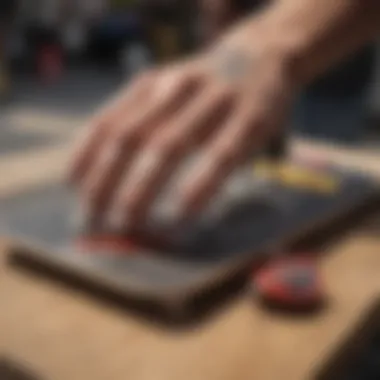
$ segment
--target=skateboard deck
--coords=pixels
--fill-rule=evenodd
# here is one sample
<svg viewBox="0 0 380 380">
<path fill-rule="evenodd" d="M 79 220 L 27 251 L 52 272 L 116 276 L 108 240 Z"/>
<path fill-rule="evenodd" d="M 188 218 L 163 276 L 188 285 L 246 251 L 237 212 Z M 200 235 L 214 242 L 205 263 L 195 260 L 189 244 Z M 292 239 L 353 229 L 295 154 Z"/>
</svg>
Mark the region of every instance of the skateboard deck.
<svg viewBox="0 0 380 380">
<path fill-rule="evenodd" d="M 133 248 L 123 253 L 115 255 L 105 252 L 88 253 L 74 247 L 71 242 L 76 233 L 70 221 L 76 206 L 69 191 L 60 185 L 47 187 L 3 201 L 0 207 L 4 233 L 16 238 L 9 257 L 13 261 L 37 265 L 60 275 L 69 277 L 121 298 L 135 298 L 145 301 L 156 302 L 171 312 L 183 313 L 189 303 L 206 290 L 212 290 L 255 263 L 259 263 L 301 239 L 303 240 L 344 219 L 359 209 L 380 199 L 379 184 L 362 174 L 348 172 L 332 167 L 323 170 L 303 167 L 299 176 L 293 175 L 296 171 L 293 165 L 289 175 L 282 174 L 287 171 L 283 167 L 280 175 L 272 170 L 265 171 L 261 165 L 259 170 L 252 168 L 251 177 L 242 185 L 245 189 L 243 200 L 227 207 L 217 207 L 226 210 L 217 222 L 197 231 L 191 239 L 178 248 L 178 252 L 167 253 L 159 250 Z M 315 172 L 314 181 L 306 181 L 305 169 L 309 175 Z M 295 181 L 296 177 L 303 178 L 300 182 Z M 319 186 L 327 182 L 329 186 Z"/>
</svg>

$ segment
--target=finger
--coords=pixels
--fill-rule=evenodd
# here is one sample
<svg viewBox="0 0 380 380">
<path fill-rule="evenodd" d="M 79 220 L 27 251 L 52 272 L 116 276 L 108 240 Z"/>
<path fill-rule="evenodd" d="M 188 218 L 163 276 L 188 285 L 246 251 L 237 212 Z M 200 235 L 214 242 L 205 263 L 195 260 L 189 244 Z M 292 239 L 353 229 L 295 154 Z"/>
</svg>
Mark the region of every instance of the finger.
<svg viewBox="0 0 380 380">
<path fill-rule="evenodd" d="M 179 212 L 179 218 L 189 218 L 196 217 L 206 206 L 212 197 L 217 193 L 235 168 L 244 162 L 249 155 L 250 151 L 262 145 L 268 132 L 265 114 L 261 113 L 258 109 L 252 110 L 249 104 L 240 106 L 235 115 L 228 122 L 220 134 L 212 144 L 206 150 L 199 166 L 202 170 L 190 174 L 181 191 L 183 195 Z"/>
<path fill-rule="evenodd" d="M 83 134 L 79 138 L 77 143 L 74 148 L 73 158 L 69 167 L 68 177 L 70 182 L 77 182 L 85 174 L 93 159 L 116 120 L 119 118 L 122 113 L 128 112 L 132 109 L 143 99 L 145 100 L 149 93 L 151 79 L 153 78 L 153 74 L 149 73 L 144 75 L 135 82 L 126 90 L 124 90 L 116 96 L 93 118 L 85 129 Z"/>
<path fill-rule="evenodd" d="M 94 162 L 93 166 L 84 182 L 82 190 L 88 202 L 88 218 L 101 218 L 112 198 L 117 188 L 120 181 L 125 175 L 139 148 L 144 142 L 162 122 L 181 105 L 186 103 L 186 99 L 190 97 L 191 93 L 191 88 L 195 89 L 195 83 L 189 75 L 184 77 L 175 77 L 166 89 L 163 97 L 157 97 L 150 107 L 133 118 L 125 122 L 119 123 L 118 127 L 111 133 L 111 137 L 99 156 Z M 165 83 L 161 77 L 162 85 Z"/>
<path fill-rule="evenodd" d="M 195 72 L 188 72 L 183 70 L 179 70 L 176 72 L 167 72 L 162 74 L 155 82 L 151 91 L 153 91 L 153 96 L 149 101 L 142 104 L 142 108 L 135 111 L 135 117 L 129 122 L 126 118 L 124 123 L 128 126 L 122 124 L 118 127 L 129 129 L 128 124 L 133 128 L 141 128 L 141 125 L 148 124 L 155 124 L 163 118 L 166 118 L 170 115 L 183 107 L 187 102 L 201 86 L 201 80 Z"/>
<path fill-rule="evenodd" d="M 125 134 L 118 139 L 114 136 L 110 139 L 111 141 L 107 143 L 99 156 L 96 160 L 89 173 L 84 180 L 81 190 L 86 203 L 86 216 L 89 221 L 94 220 L 100 220 L 109 200 L 113 195 L 116 190 L 118 183 L 124 172 L 128 170 L 128 164 L 138 148 L 140 143 L 138 134 Z"/>
<path fill-rule="evenodd" d="M 208 121 L 215 119 L 215 115 L 223 113 L 232 97 L 228 89 L 210 88 L 200 96 L 183 112 L 171 122 L 169 127 L 157 138 L 153 138 L 145 148 L 130 174 L 126 179 L 126 186 L 120 190 L 119 198 L 116 202 L 116 208 L 122 211 L 123 215 L 128 215 L 128 222 L 132 224 L 138 224 L 144 221 L 151 207 L 157 196 L 168 182 L 185 157 L 203 140 L 213 132 L 214 128 L 205 128 Z"/>
</svg>

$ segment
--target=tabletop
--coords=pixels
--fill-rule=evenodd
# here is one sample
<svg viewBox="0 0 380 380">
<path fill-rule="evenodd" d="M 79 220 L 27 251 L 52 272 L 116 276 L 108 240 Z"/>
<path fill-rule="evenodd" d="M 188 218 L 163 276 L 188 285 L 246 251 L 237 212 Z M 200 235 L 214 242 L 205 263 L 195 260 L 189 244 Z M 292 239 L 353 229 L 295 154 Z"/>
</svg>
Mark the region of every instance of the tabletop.
<svg viewBox="0 0 380 380">
<path fill-rule="evenodd" d="M 320 261 L 321 271 L 328 294 L 329 303 L 323 311 L 311 317 L 294 317 L 269 312 L 259 307 L 249 289 L 240 292 L 215 313 L 197 325 L 179 329 L 157 324 L 122 310 L 110 307 L 103 303 L 43 278 L 12 269 L 5 261 L 7 248 L 11 242 L 4 241 L 1 246 L 0 283 L 0 358 L 20 364 L 38 380 L 101 380 L 106 379 L 119 380 L 221 380 L 282 379 L 286 380 L 330 378 L 341 369 L 340 364 L 350 361 L 359 345 L 375 327 L 380 311 L 380 233 L 380 211 L 328 246 Z M 295 152 L 309 151 L 326 154 L 335 161 L 360 169 L 370 170 L 380 176 L 379 156 L 364 151 L 340 150 L 335 147 L 302 144 L 295 144 Z M 3 185 L 3 193 L 11 189 Z M 36 180 L 31 178 L 29 183 L 34 184 Z"/>
</svg>

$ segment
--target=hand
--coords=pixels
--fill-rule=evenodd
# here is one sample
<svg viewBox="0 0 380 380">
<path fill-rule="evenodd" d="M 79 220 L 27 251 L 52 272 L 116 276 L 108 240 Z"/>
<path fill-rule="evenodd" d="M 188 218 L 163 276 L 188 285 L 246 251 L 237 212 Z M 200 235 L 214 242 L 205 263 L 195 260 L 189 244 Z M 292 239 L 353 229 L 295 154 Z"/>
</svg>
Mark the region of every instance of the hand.
<svg viewBox="0 0 380 380">
<path fill-rule="evenodd" d="M 261 147 L 282 127 L 294 94 L 295 87 L 287 70 L 286 61 L 276 48 L 271 50 L 261 34 L 256 42 L 244 28 L 238 28 L 212 50 L 201 53 L 191 59 L 142 74 L 92 121 L 75 155 L 71 171 L 71 179 L 81 191 L 87 204 L 90 219 L 102 220 L 113 214 L 120 229 L 143 224 L 157 195 L 179 167 L 184 158 L 195 151 L 200 154 L 200 163 L 181 184 L 178 195 L 180 203 L 179 217 L 194 216 L 202 210 L 210 199 L 221 187 L 229 174 L 246 160 L 252 151 Z"/>
</svg>

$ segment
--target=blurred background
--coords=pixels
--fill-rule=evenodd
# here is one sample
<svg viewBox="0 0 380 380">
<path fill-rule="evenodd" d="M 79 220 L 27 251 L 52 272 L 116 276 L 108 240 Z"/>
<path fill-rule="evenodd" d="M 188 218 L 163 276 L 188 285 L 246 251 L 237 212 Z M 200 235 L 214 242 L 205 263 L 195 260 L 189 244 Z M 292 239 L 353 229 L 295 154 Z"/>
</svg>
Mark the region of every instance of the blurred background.
<svg viewBox="0 0 380 380">
<path fill-rule="evenodd" d="M 0 0 L 0 153 L 3 159 L 0 163 L 12 168 L 10 159 L 17 159 L 16 155 L 24 155 L 65 142 L 82 125 L 84 120 L 112 93 L 138 71 L 155 62 L 171 59 L 191 49 L 196 40 L 195 31 L 196 17 L 192 16 L 191 7 L 192 1 L 142 1 L 120 0 Z M 8 169 L 7 177 L 12 176 Z"/>
<path fill-rule="evenodd" d="M 12 172 L 12 162 L 18 168 L 32 168 L 33 157 L 42 157 L 51 164 L 52 175 L 57 173 L 58 165 L 48 154 L 57 155 L 57 151 L 70 140 L 89 115 L 112 93 L 140 70 L 149 65 L 173 59 L 194 49 L 207 41 L 216 18 L 223 16 L 216 2 L 208 1 L 213 6 L 204 8 L 198 2 L 189 0 L 32 0 L 0 0 L 1 29 L 0 40 L 0 153 L 3 159 L 0 164 L 7 176 L 20 174 L 19 170 Z M 377 121 L 380 113 L 380 65 L 378 48 L 375 44 L 366 47 L 309 87 L 302 96 L 295 110 L 292 130 L 304 136 L 345 144 L 364 145 L 375 150 L 380 144 L 380 125 Z M 247 0 L 231 2 L 235 6 L 234 18 L 247 11 Z M 28 178 L 36 176 L 40 166 L 36 164 L 32 174 L 29 169 Z M 255 10 L 250 0 L 249 11 Z M 22 156 L 25 164 L 18 163 Z M 43 174 L 48 175 L 47 168 Z"/>
</svg>

